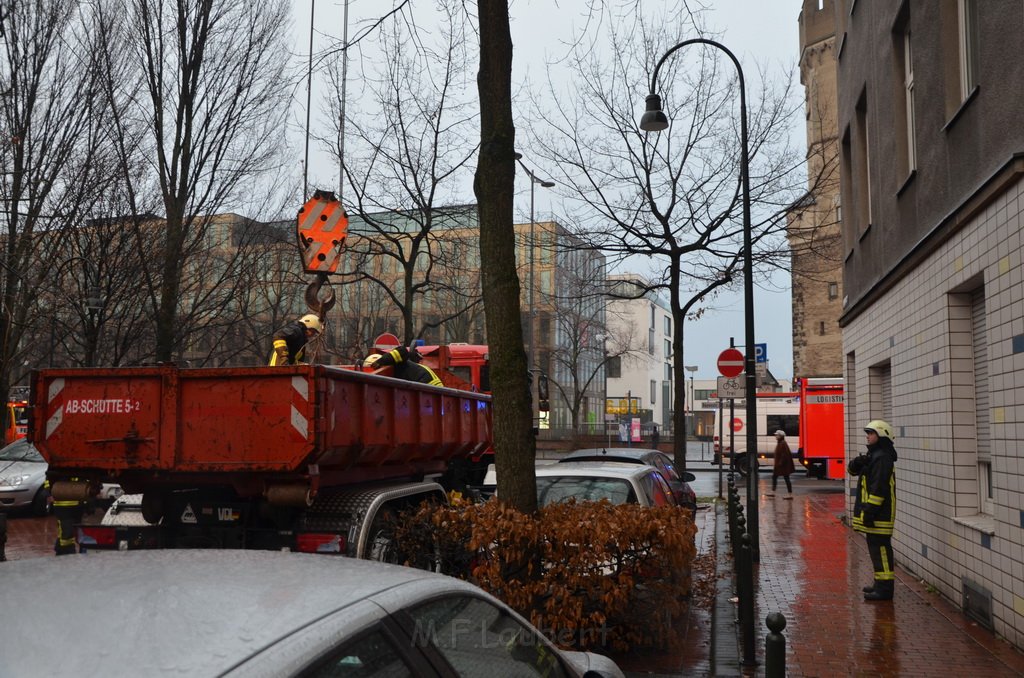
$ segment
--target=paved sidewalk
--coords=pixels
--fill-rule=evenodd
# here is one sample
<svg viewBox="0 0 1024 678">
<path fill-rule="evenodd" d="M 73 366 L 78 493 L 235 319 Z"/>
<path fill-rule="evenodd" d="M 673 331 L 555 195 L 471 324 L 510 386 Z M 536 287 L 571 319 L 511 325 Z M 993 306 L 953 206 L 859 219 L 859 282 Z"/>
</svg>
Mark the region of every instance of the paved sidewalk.
<svg viewBox="0 0 1024 678">
<path fill-rule="evenodd" d="M 740 668 L 741 653 L 734 605 L 727 601 L 732 594 L 729 548 L 726 529 L 718 529 L 719 575 L 728 585 L 721 587 L 713 624 L 714 676 L 764 675 L 765 616 L 779 611 L 786 617 L 786 676 L 1019 676 L 1024 675 L 1024 654 L 965 617 L 959 610 L 898 566 L 894 602 L 864 602 L 861 587 L 870 582 L 872 569 L 864 538 L 839 522 L 845 510 L 843 493 L 797 493 L 793 500 L 784 500 L 784 491 L 773 498 L 764 496 L 764 482 L 759 507 L 760 563 L 754 565 L 758 588 L 755 617 L 758 667 L 752 670 Z M 716 513 L 720 524 L 728 520 L 721 507 Z"/>
</svg>

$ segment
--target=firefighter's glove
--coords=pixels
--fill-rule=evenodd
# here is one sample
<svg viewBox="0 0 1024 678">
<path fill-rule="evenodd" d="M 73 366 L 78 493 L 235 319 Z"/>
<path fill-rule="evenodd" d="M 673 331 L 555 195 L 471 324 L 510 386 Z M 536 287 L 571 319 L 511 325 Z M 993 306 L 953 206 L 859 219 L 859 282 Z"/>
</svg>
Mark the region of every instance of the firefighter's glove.
<svg viewBox="0 0 1024 678">
<path fill-rule="evenodd" d="M 867 456 L 862 454 L 851 460 L 848 466 L 849 471 L 851 475 L 860 475 L 867 465 L 868 461 Z"/>
</svg>

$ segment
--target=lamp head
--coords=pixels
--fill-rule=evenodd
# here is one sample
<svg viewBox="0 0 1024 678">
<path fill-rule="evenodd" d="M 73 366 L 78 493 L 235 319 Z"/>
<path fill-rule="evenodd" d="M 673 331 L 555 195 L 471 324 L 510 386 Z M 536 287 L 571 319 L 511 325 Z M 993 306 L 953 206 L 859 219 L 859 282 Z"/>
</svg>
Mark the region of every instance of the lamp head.
<svg viewBox="0 0 1024 678">
<path fill-rule="evenodd" d="M 640 121 L 640 128 L 647 132 L 653 132 L 665 130 L 669 125 L 669 121 L 662 109 L 661 96 L 653 93 L 647 96 L 645 100 L 646 104 L 644 113 Z"/>
<path fill-rule="evenodd" d="M 541 180 L 540 185 L 545 188 L 551 188 L 555 186 L 555 182 L 549 181 L 542 181 Z"/>
</svg>

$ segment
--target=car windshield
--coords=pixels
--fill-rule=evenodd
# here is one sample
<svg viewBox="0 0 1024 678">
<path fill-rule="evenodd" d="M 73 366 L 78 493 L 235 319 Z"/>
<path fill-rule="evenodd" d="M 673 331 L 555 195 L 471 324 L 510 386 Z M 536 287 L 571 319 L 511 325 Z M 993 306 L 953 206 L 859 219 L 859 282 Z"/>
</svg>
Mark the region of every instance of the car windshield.
<svg viewBox="0 0 1024 678">
<path fill-rule="evenodd" d="M 598 501 L 606 498 L 611 504 L 639 503 L 629 482 L 625 479 L 597 477 L 571 476 L 562 476 L 558 477 L 537 477 L 538 505 L 544 506 L 574 498 L 578 501 Z"/>
<path fill-rule="evenodd" d="M 43 462 L 45 461 L 35 447 L 23 438 L 8 445 L 0 450 L 0 461 L 20 461 Z"/>
</svg>

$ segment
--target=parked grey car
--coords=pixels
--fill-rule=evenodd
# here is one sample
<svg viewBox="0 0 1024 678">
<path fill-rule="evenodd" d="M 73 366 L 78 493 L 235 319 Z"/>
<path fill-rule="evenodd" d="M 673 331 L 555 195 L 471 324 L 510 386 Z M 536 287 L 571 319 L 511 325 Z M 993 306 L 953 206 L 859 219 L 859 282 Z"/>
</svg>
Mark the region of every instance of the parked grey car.
<svg viewBox="0 0 1024 678">
<path fill-rule="evenodd" d="M 39 516 L 48 515 L 51 510 L 48 500 L 49 494 L 45 484 L 48 464 L 35 447 L 26 438 L 21 438 L 0 449 L 0 507 L 7 511 L 25 509 Z M 113 501 L 123 493 L 120 485 L 103 483 L 95 499 L 98 504 L 106 505 Z"/>
<path fill-rule="evenodd" d="M 100 553 L 61 558 L 29 559 L 5 563 L 0 580 L 0 593 L 5 609 L 17 610 L 18 623 L 0 627 L 0 675 L 7 677 L 104 675 L 143 676 L 382 676 L 462 676 L 488 678 L 499 676 L 623 676 L 611 659 L 592 653 L 563 652 L 509 607 L 469 583 L 421 570 L 335 556 L 248 550 L 144 550 Z"/>
<path fill-rule="evenodd" d="M 687 472 L 681 474 L 676 471 L 672 458 L 663 452 L 654 449 L 634 447 L 606 447 L 581 449 L 571 452 L 560 459 L 558 463 L 572 463 L 590 461 L 602 461 L 643 464 L 657 468 L 669 484 L 676 499 L 677 504 L 695 511 L 697 510 L 696 495 L 688 483 L 695 480 L 694 474 Z"/>
<path fill-rule="evenodd" d="M 30 509 L 35 515 L 46 515 L 50 509 L 48 502 L 48 491 L 44 488 L 48 465 L 38 451 L 23 437 L 0 449 L 0 506 L 5 510 Z"/>
</svg>

